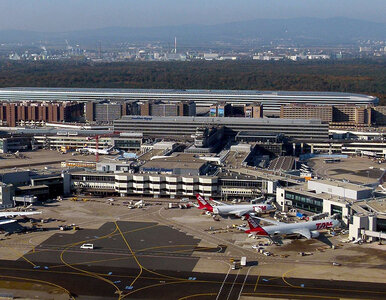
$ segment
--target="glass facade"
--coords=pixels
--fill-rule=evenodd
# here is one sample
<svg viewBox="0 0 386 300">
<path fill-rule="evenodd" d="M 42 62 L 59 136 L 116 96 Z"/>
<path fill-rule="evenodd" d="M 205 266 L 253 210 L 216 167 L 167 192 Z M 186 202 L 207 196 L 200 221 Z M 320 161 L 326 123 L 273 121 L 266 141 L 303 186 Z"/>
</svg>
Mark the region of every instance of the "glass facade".
<svg viewBox="0 0 386 300">
<path fill-rule="evenodd" d="M 331 214 L 339 214 L 341 219 L 342 216 L 342 208 L 341 206 L 331 205 Z"/>
<path fill-rule="evenodd" d="M 293 192 L 285 191 L 285 199 L 293 201 L 292 202 L 292 206 L 296 208 L 302 209 L 308 211 L 317 213 L 321 213 L 323 210 L 323 200 L 314 197 L 308 196 L 302 194 L 298 194 Z"/>
<path fill-rule="evenodd" d="M 128 139 L 126 140 L 122 139 L 118 139 L 114 141 L 115 145 L 116 148 L 129 149 L 140 149 L 141 147 L 141 140 L 135 139 Z"/>
<path fill-rule="evenodd" d="M 386 232 L 386 219 L 378 218 L 377 219 L 377 223 L 376 230 L 379 232 Z"/>
</svg>

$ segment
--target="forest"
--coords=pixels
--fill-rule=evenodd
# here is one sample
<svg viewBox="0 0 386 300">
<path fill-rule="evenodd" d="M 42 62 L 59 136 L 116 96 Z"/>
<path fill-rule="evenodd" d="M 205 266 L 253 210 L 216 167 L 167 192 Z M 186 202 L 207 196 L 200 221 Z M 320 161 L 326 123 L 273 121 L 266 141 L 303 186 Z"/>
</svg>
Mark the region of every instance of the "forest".
<svg viewBox="0 0 386 300">
<path fill-rule="evenodd" d="M 382 105 L 386 105 L 386 60 L 352 60 L 320 62 L 257 62 L 248 60 L 234 61 L 203 61 L 181 62 L 133 62 L 111 63 L 93 63 L 75 60 L 71 61 L 52 62 L 46 61 L 20 62 L 0 61 L 0 87 L 63 87 L 118 88 L 202 89 L 237 89 L 262 90 L 330 91 L 360 93 L 378 96 Z"/>
</svg>

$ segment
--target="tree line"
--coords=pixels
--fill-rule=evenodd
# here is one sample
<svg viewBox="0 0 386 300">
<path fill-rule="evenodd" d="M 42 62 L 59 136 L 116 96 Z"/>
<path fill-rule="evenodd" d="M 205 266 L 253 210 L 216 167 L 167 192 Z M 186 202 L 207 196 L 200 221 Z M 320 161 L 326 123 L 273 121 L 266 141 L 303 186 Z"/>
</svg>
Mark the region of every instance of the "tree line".
<svg viewBox="0 0 386 300">
<path fill-rule="evenodd" d="M 386 60 L 348 60 L 344 61 L 312 62 L 213 61 L 171 62 L 140 62 L 100 63 L 96 64 L 82 61 L 71 61 L 51 62 L 47 61 L 27 62 L 16 62 L 4 61 L 0 62 L 0 87 L 78 87 L 101 88 L 132 88 L 187 89 L 222 89 L 271 90 L 314 91 L 328 91 L 358 93 L 373 95 L 378 97 L 383 105 L 386 105 Z"/>
</svg>

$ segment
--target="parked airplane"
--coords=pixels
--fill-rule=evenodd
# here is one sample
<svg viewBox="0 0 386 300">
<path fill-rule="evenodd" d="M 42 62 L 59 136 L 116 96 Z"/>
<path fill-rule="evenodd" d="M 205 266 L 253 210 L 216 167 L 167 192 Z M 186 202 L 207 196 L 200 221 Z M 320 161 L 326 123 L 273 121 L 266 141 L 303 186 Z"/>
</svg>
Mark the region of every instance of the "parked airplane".
<svg viewBox="0 0 386 300">
<path fill-rule="evenodd" d="M 103 155 L 107 155 L 111 153 L 113 151 L 114 147 L 111 147 L 107 149 L 98 149 L 98 150 L 93 148 L 89 148 L 88 147 L 81 149 L 78 151 L 83 152 L 96 153 Z"/>
<path fill-rule="evenodd" d="M 2 219 L 5 218 L 12 218 L 18 216 L 25 216 L 37 214 L 41 214 L 41 212 L 0 212 L 0 225 L 16 222 L 16 220 L 12 219 Z"/>
<path fill-rule="evenodd" d="M 222 203 L 217 201 L 211 200 L 217 204 L 212 206 L 209 202 L 204 199 L 200 194 L 195 194 L 198 202 L 198 208 L 211 212 L 215 215 L 226 216 L 234 215 L 235 216 L 240 217 L 248 213 L 267 213 L 276 209 L 272 205 L 267 203 L 238 205 L 230 205 Z"/>
<path fill-rule="evenodd" d="M 246 216 L 250 229 L 246 230 L 242 227 L 239 228 L 247 233 L 262 236 L 271 237 L 277 235 L 285 235 L 298 234 L 307 238 L 307 239 L 316 238 L 319 236 L 318 230 L 337 227 L 341 223 L 335 219 L 328 219 L 313 221 L 297 223 L 284 223 L 266 219 L 258 217 L 253 217 L 248 214 Z M 261 220 L 268 222 L 275 225 L 261 227 L 259 224 Z"/>
</svg>

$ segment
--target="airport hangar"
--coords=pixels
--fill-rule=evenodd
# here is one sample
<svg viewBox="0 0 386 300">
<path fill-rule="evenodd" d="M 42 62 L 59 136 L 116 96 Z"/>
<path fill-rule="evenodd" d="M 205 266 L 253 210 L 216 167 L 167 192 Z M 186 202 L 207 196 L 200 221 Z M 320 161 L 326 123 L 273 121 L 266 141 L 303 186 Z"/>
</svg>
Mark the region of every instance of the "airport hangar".
<svg viewBox="0 0 386 300">
<path fill-rule="evenodd" d="M 197 106 L 209 106 L 219 102 L 224 102 L 243 105 L 250 103 L 259 102 L 264 105 L 264 115 L 280 115 L 280 106 L 294 103 L 303 104 L 326 105 L 339 105 L 350 104 L 361 105 L 378 104 L 379 99 L 375 97 L 361 94 L 330 92 L 279 91 L 236 90 L 185 90 L 163 89 L 114 89 L 102 88 L 98 89 L 84 88 L 39 88 L 21 87 L 19 88 L 0 88 L 0 101 L 56 101 L 60 100 L 67 101 L 91 101 L 108 99 L 119 101 L 148 101 L 155 100 L 172 101 L 191 100 L 195 101 Z"/>
</svg>

